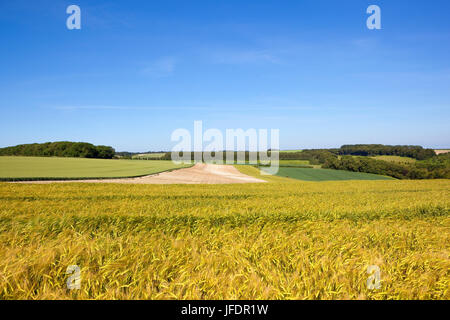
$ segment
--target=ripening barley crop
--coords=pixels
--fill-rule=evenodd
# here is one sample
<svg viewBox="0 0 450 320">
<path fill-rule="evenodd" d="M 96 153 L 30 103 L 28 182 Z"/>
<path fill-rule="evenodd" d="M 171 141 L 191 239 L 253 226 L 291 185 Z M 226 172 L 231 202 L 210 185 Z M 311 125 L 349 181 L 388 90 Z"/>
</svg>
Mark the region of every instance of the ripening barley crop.
<svg viewBox="0 0 450 320">
<path fill-rule="evenodd" d="M 264 184 L 224 185 L 138 185 L 69 183 L 65 184 L 35 185 L 0 183 L 0 299 L 401 299 L 450 299 L 450 251 L 449 180 L 407 181 L 377 181 L 301 182 L 279 178 Z M 67 290 L 65 271 L 68 265 L 78 265 L 81 269 L 81 290 Z M 377 265 L 380 269 L 381 289 L 369 290 L 366 286 L 368 265 Z"/>
</svg>

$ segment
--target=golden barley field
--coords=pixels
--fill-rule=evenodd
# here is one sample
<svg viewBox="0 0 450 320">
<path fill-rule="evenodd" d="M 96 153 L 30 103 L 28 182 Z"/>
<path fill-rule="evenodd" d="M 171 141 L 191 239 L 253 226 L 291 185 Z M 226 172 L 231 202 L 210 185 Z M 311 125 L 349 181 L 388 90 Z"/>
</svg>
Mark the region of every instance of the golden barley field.
<svg viewBox="0 0 450 320">
<path fill-rule="evenodd" d="M 224 185 L 151 185 L 85 184 L 77 183 L 38 185 L 0 183 L 0 299 L 450 299 L 450 251 L 449 180 L 304 182 L 274 177 L 264 184 Z M 81 289 L 69 290 L 66 285 L 68 265 L 78 265 L 81 270 Z M 381 288 L 371 290 L 366 286 L 368 265 L 379 265 Z"/>
</svg>

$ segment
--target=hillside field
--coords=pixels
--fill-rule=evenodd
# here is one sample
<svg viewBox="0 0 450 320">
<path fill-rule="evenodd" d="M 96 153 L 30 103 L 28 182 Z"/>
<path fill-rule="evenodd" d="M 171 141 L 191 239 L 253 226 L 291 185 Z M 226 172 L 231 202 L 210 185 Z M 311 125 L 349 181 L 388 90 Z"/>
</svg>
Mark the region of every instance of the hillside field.
<svg viewBox="0 0 450 320">
<path fill-rule="evenodd" d="M 309 160 L 279 160 L 279 165 L 282 166 L 287 166 L 285 167 L 294 166 L 292 167 L 299 166 L 309 166 L 310 164 Z"/>
<path fill-rule="evenodd" d="M 155 159 L 160 158 L 166 154 L 164 153 L 142 153 L 144 154 L 140 154 L 134 155 L 131 157 L 134 159 Z"/>
<path fill-rule="evenodd" d="M 436 154 L 441 154 L 450 153 L 450 149 L 438 149 L 434 150 Z"/>
<path fill-rule="evenodd" d="M 271 183 L 236 185 L 140 185 L 68 183 L 44 185 L 0 183 L 0 299 L 401 299 L 450 299 L 450 253 L 449 180 L 424 180 L 306 182 L 280 177 L 267 177 Z M 81 290 L 66 289 L 66 267 L 75 264 L 81 268 Z M 367 288 L 367 267 L 377 265 L 381 271 L 381 288 L 373 291 Z M 241 165 L 240 170 L 257 175 L 257 168 Z"/>
<path fill-rule="evenodd" d="M 169 161 L 161 161 L 157 160 L 149 161 L 125 160 L 113 160 L 97 159 L 75 158 L 39 157 L 0 156 L 0 178 L 35 178 L 108 178 L 140 176 L 185 167 L 187 165 L 177 165 Z"/>
<path fill-rule="evenodd" d="M 398 156 L 393 156 L 386 155 L 382 156 L 378 156 L 370 157 L 377 160 L 381 160 L 389 162 L 397 163 L 402 164 L 411 164 L 416 162 L 416 159 L 408 157 Z"/>
<path fill-rule="evenodd" d="M 294 150 L 281 150 L 278 152 L 283 153 L 290 153 L 297 152 L 301 152 L 304 150 L 298 149 Z"/>
<path fill-rule="evenodd" d="M 279 160 L 279 166 L 292 167 L 300 166 L 301 167 L 307 166 L 311 166 L 309 160 Z M 259 161 L 258 164 L 263 166 L 266 165 L 270 165 L 270 161 Z"/>
</svg>

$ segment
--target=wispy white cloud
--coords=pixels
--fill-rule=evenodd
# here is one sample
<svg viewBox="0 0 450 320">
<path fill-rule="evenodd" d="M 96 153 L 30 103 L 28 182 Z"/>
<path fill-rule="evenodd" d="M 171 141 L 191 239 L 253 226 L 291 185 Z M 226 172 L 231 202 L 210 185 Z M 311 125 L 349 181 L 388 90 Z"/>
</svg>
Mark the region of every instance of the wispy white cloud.
<svg viewBox="0 0 450 320">
<path fill-rule="evenodd" d="M 230 112 L 241 111 L 248 111 L 257 112 L 267 111 L 274 112 L 282 110 L 289 111 L 303 111 L 326 110 L 338 110 L 342 111 L 343 109 L 350 110 L 354 109 L 349 107 L 345 108 L 333 106 L 323 106 L 279 105 L 276 104 L 272 105 L 255 105 L 217 104 L 213 104 L 210 106 L 118 106 L 96 105 L 75 105 L 55 106 L 45 107 L 55 110 L 67 111 L 86 110 L 133 110 L 137 111 L 156 110 L 181 110 L 216 111 L 225 109 Z"/>
<path fill-rule="evenodd" d="M 432 71 L 368 71 L 349 74 L 349 75 L 357 77 L 362 77 L 373 80 L 386 81 L 387 79 L 392 81 L 411 82 L 411 81 L 430 82 L 436 83 L 436 81 L 442 82 L 443 81 L 450 81 L 450 69 L 442 69 L 444 70 Z"/>
<path fill-rule="evenodd" d="M 281 63 L 280 59 L 267 50 L 217 50 L 210 54 L 210 57 L 213 63 L 226 64 L 257 64 L 266 63 L 277 64 Z"/>
<path fill-rule="evenodd" d="M 182 107 L 160 106 L 118 106 L 96 105 L 76 105 L 78 106 L 72 105 L 74 106 L 53 106 L 49 108 L 56 110 L 70 111 L 81 110 L 133 110 L 137 111 L 154 110 L 177 110 L 194 109 L 203 110 L 203 109 L 207 110 L 209 108 L 203 107 Z"/>
<path fill-rule="evenodd" d="M 170 57 L 163 57 L 153 62 L 147 66 L 142 69 L 142 74 L 158 78 L 171 76 L 174 73 L 177 62 L 176 58 Z"/>
<path fill-rule="evenodd" d="M 450 32 L 446 32 L 445 31 L 441 32 L 425 32 L 403 33 L 397 36 L 401 40 L 412 41 L 416 42 L 421 41 L 419 42 L 440 41 L 449 41 L 450 39 Z"/>
<path fill-rule="evenodd" d="M 358 38 L 350 41 L 351 45 L 356 49 L 369 50 L 371 50 L 379 46 L 379 43 L 377 39 L 367 38 Z"/>
</svg>

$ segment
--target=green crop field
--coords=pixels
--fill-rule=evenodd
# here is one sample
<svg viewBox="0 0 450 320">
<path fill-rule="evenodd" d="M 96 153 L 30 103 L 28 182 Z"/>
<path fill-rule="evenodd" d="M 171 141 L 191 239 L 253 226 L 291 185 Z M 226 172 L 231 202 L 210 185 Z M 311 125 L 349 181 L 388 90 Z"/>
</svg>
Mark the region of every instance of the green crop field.
<svg viewBox="0 0 450 320">
<path fill-rule="evenodd" d="M 122 160 L 89 159 L 81 158 L 66 158 L 44 157 L 20 157 L 0 156 L 0 178 L 35 178 L 108 178 L 140 176 L 180 168 L 187 165 L 176 165 L 170 161 L 162 161 L 158 160 L 150 161 Z"/>
<path fill-rule="evenodd" d="M 309 161 L 310 160 L 279 160 L 279 166 L 293 167 L 298 166 L 310 166 Z M 259 161 L 259 164 L 262 165 L 270 165 L 270 161 L 269 160 L 267 161 Z"/>
<path fill-rule="evenodd" d="M 323 181 L 346 180 L 392 180 L 394 179 L 389 177 L 373 174 L 347 171 L 339 170 L 312 168 L 298 168 L 280 167 L 277 176 L 286 177 L 300 180 L 309 181 Z"/>
<path fill-rule="evenodd" d="M 370 157 L 377 160 L 381 160 L 389 162 L 397 163 L 402 164 L 410 164 L 416 162 L 416 159 L 408 157 L 396 156 L 389 156 L 383 155 L 385 156 L 378 156 Z"/>
<path fill-rule="evenodd" d="M 309 166 L 310 164 L 309 160 L 279 160 L 279 165 L 282 166 L 288 167 L 303 166 Z"/>
<path fill-rule="evenodd" d="M 160 158 L 166 154 L 164 153 L 148 153 L 146 154 L 141 154 L 133 155 L 132 158 L 135 159 L 151 159 Z"/>
<path fill-rule="evenodd" d="M 278 152 L 283 153 L 289 153 L 298 152 L 302 152 L 302 150 L 300 149 L 296 149 L 298 150 L 281 150 Z"/>
</svg>

